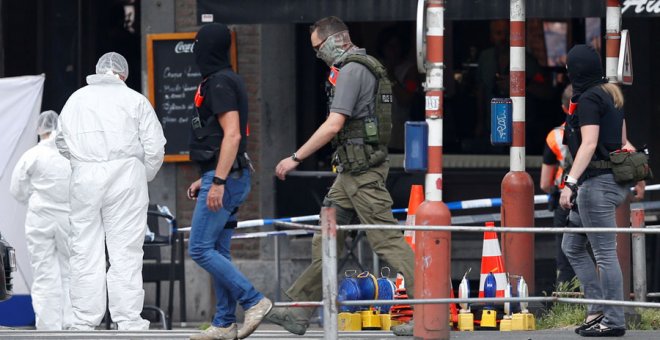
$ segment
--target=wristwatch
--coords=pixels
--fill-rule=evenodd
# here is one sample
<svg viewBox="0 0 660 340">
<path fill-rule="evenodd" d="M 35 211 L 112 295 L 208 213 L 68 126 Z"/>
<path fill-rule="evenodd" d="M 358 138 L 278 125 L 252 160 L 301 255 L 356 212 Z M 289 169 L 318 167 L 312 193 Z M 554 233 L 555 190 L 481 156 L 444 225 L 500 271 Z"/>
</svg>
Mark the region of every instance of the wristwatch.
<svg viewBox="0 0 660 340">
<path fill-rule="evenodd" d="M 574 194 L 578 192 L 578 185 L 576 183 L 566 182 L 563 184 L 570 189 Z"/>
<path fill-rule="evenodd" d="M 219 177 L 215 176 L 214 175 L 212 182 L 215 185 L 225 185 L 226 183 L 226 179 L 223 179 Z"/>
<path fill-rule="evenodd" d="M 295 152 L 291 155 L 291 159 L 294 160 L 294 161 L 299 163 L 303 161 L 302 160 L 298 158 L 296 152 Z"/>
</svg>

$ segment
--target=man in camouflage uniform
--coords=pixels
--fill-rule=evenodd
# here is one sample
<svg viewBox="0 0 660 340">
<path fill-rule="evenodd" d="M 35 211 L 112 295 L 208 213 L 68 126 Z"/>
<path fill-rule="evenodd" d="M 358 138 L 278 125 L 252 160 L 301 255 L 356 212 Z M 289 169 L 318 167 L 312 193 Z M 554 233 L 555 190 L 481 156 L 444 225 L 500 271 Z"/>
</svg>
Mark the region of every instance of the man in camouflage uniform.
<svg viewBox="0 0 660 340">
<path fill-rule="evenodd" d="M 392 199 L 385 186 L 389 168 L 387 149 L 391 127 L 391 114 L 392 92 L 385 68 L 374 58 L 366 54 L 365 50 L 354 46 L 351 42 L 347 27 L 338 17 L 328 17 L 320 20 L 310 27 L 311 43 L 317 54 L 330 68 L 329 87 L 330 104 L 328 117 L 306 143 L 289 157 L 280 161 L 276 168 L 276 174 L 281 180 L 303 160 L 331 141 L 335 149 L 333 164 L 338 174 L 322 205 L 336 208 L 336 222 L 340 225 L 350 224 L 356 217 L 363 224 L 398 224 L 391 211 Z M 408 293 L 413 291 L 414 254 L 399 230 L 375 230 L 365 232 L 373 250 L 406 278 Z M 285 294 L 294 301 L 318 301 L 322 299 L 322 276 L 321 237 L 318 233 L 312 240 L 312 263 L 288 290 Z M 295 334 L 303 335 L 308 327 L 310 318 L 315 308 L 279 308 L 272 311 L 266 318 Z M 337 252 L 341 253 L 346 232 L 337 231 Z"/>
</svg>

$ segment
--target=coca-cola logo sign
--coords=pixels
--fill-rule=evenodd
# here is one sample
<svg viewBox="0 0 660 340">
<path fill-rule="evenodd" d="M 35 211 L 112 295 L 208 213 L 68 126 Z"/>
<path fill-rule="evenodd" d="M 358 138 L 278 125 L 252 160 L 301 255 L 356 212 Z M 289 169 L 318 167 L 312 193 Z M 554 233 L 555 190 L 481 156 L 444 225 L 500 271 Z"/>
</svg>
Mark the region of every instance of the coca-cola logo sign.
<svg viewBox="0 0 660 340">
<path fill-rule="evenodd" d="M 622 7 L 622 14 L 635 15 L 635 14 L 640 15 L 660 14 L 660 0 L 624 0 Z"/>
<path fill-rule="evenodd" d="M 180 41 L 176 44 L 175 49 L 175 53 L 179 54 L 182 53 L 193 53 L 194 49 L 194 42 L 188 42 Z"/>
</svg>

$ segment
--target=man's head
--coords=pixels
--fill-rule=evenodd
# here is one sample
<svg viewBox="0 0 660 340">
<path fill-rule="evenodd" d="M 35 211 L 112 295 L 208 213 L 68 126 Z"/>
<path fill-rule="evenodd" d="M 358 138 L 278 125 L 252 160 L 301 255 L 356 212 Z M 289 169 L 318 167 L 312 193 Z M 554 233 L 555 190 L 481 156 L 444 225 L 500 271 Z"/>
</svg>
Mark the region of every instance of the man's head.
<svg viewBox="0 0 660 340">
<path fill-rule="evenodd" d="M 37 126 L 37 134 L 43 139 L 48 138 L 52 131 L 56 130 L 58 121 L 58 115 L 55 111 L 49 110 L 50 111 L 45 111 L 41 113 L 38 119 Z"/>
<path fill-rule="evenodd" d="M 351 41 L 347 26 L 338 17 L 330 16 L 319 20 L 310 27 L 311 38 L 310 38 L 312 46 L 317 53 L 317 57 L 323 60 L 328 66 L 332 66 L 340 61 L 347 51 L 354 47 Z"/>
<path fill-rule="evenodd" d="M 571 84 L 569 84 L 564 90 L 561 97 L 562 107 L 563 111 L 568 114 L 569 113 L 570 101 L 573 95 L 573 89 Z"/>
<path fill-rule="evenodd" d="M 500 48 L 507 47 L 509 38 L 509 22 L 505 20 L 494 20 L 496 21 L 491 21 L 490 26 L 490 40 L 493 45 Z"/>
<path fill-rule="evenodd" d="M 123 56 L 118 53 L 114 52 L 109 52 L 100 57 L 96 65 L 96 74 L 113 74 L 118 75 L 120 79 L 124 81 L 128 78 L 129 72 L 128 64 L 126 60 Z"/>
<path fill-rule="evenodd" d="M 230 67 L 229 52 L 231 45 L 231 32 L 226 24 L 216 23 L 211 23 L 203 26 L 196 35 L 195 44 L 193 49 L 197 64 L 204 78 L 222 69 Z"/>
</svg>

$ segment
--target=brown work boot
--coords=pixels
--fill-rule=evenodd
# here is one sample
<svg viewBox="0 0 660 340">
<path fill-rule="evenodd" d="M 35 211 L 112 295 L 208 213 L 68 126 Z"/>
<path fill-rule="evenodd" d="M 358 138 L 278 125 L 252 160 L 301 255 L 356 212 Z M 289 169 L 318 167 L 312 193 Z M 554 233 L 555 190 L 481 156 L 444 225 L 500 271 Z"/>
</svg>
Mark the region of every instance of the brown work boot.
<svg viewBox="0 0 660 340">
<path fill-rule="evenodd" d="M 393 327 L 391 329 L 393 333 L 394 334 L 398 336 L 413 336 L 414 322 L 414 320 L 409 321 L 411 322 L 401 324 Z"/>
<path fill-rule="evenodd" d="M 314 311 L 314 308 L 278 308 L 272 310 L 266 317 L 267 320 L 282 327 L 291 333 L 298 335 L 304 335 L 309 325 L 309 319 Z"/>
<path fill-rule="evenodd" d="M 199 333 L 195 334 L 190 337 L 191 340 L 235 340 L 237 336 L 237 327 L 235 323 L 233 323 L 225 328 L 221 327 L 211 326 L 205 330 Z"/>
<path fill-rule="evenodd" d="M 273 306 L 272 302 L 267 298 L 264 297 L 256 304 L 252 307 L 246 310 L 244 320 L 243 326 L 238 330 L 238 339 L 243 339 L 247 337 L 255 331 L 258 326 L 262 321 L 266 315 L 270 312 Z"/>
</svg>

